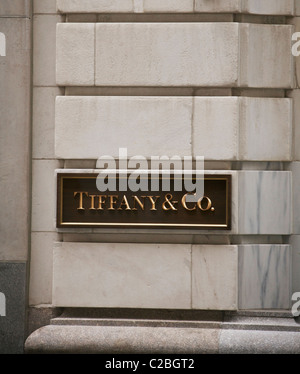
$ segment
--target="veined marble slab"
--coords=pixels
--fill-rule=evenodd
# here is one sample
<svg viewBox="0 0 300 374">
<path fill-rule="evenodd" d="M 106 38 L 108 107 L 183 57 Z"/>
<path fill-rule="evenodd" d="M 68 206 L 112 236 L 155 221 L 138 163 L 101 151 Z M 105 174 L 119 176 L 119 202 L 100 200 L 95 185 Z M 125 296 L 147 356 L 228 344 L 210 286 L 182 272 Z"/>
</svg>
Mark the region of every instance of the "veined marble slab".
<svg viewBox="0 0 300 374">
<path fill-rule="evenodd" d="M 291 279 L 290 264 L 291 251 L 289 245 L 241 245 L 239 248 L 239 309 L 288 309 L 290 306 L 291 292 Z"/>
<path fill-rule="evenodd" d="M 241 171 L 239 174 L 239 234 L 273 234 L 287 235 L 292 232 L 291 207 L 291 173 L 283 171 L 249 171 L 245 172 Z"/>
<path fill-rule="evenodd" d="M 299 273 L 300 265 L 300 235 L 292 235 L 290 238 L 290 244 L 292 248 L 292 293 L 296 292 L 300 292 L 300 271 Z"/>
<path fill-rule="evenodd" d="M 192 308 L 195 309 L 233 310 L 237 310 L 237 260 L 238 250 L 237 246 L 227 245 L 192 245 Z"/>
</svg>

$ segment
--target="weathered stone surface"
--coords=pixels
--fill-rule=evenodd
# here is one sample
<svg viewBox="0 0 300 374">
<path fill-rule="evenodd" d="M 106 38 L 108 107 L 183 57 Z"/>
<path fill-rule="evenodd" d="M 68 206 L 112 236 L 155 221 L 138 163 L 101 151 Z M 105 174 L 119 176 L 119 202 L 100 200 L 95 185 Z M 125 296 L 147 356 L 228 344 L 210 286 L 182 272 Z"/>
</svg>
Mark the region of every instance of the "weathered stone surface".
<svg viewBox="0 0 300 374">
<path fill-rule="evenodd" d="M 100 86 L 219 86 L 236 86 L 238 66 L 238 25 L 227 23 L 159 23 L 105 24 L 97 23 L 96 28 L 96 64 L 95 85 Z M 222 59 L 222 64 L 217 63 Z"/>
<path fill-rule="evenodd" d="M 219 13 L 244 13 L 268 15 L 292 15 L 294 12 L 294 1 L 292 0 L 240 0 L 229 0 L 225 2 L 221 0 L 195 0 L 195 6 L 192 0 L 166 0 L 162 1 L 156 0 L 124 0 L 120 1 L 116 0 L 57 0 L 58 11 L 65 13 L 105 13 L 140 12 L 183 12 Z"/>
<path fill-rule="evenodd" d="M 56 13 L 56 0 L 49 0 L 45 1 L 37 0 L 33 0 L 33 13 L 38 13 L 47 14 L 52 13 L 50 14 Z"/>
<path fill-rule="evenodd" d="M 291 210 L 291 173 L 283 171 L 241 171 L 239 174 L 239 234 L 259 234 L 288 235 L 292 233 Z"/>
<path fill-rule="evenodd" d="M 295 89 L 291 91 L 289 91 L 289 97 L 292 98 L 293 102 L 293 139 L 292 143 L 293 153 L 293 160 L 296 161 L 300 161 L 300 89 Z M 300 79 L 300 66 L 298 62 L 297 65 L 299 65 L 299 75 L 297 72 L 297 75 Z M 299 61 L 297 57 L 295 61 Z M 296 82 L 298 79 L 297 77 Z"/>
<path fill-rule="evenodd" d="M 191 304 L 191 245 L 150 244 L 100 243 L 56 243 L 53 256 L 53 304 L 57 306 L 82 307 L 117 307 L 189 309 Z"/>
<path fill-rule="evenodd" d="M 299 270 L 300 266 L 300 235 L 294 235 L 290 236 L 290 242 L 292 253 L 291 261 L 292 265 L 291 271 L 292 271 L 292 286 L 291 295 L 295 292 L 300 292 L 300 274 Z"/>
<path fill-rule="evenodd" d="M 184 13 L 189 12 L 193 12 L 193 6 L 194 8 L 193 0 L 163 0 L 165 1 L 157 0 L 143 0 L 143 11 L 146 12 L 180 12 Z"/>
<path fill-rule="evenodd" d="M 206 160 L 234 160 L 238 158 L 238 133 L 240 117 L 239 116 L 239 98 L 235 97 L 196 97 L 194 100 L 193 125 L 193 136 L 192 136 L 194 156 L 204 156 Z"/>
<path fill-rule="evenodd" d="M 133 7 L 133 1 L 131 0 L 83 0 L 57 0 L 57 8 L 59 12 L 66 13 L 93 13 L 118 12 L 116 13 L 125 12 L 132 12 L 134 8 Z"/>
<path fill-rule="evenodd" d="M 269 25 L 247 24 L 240 24 L 240 80 L 239 85 L 243 87 L 281 88 L 289 88 L 293 87 L 293 73 L 291 47 L 292 27 L 288 25 Z"/>
<path fill-rule="evenodd" d="M 294 11 L 294 0 L 243 0 L 242 3 L 242 12 L 245 13 L 259 14 L 268 15 L 293 15 Z"/>
<path fill-rule="evenodd" d="M 26 297 L 26 262 L 20 262 L 16 263 L 10 262 L 0 262 L 0 292 L 5 295 L 5 316 L 0 312 L 0 354 L 18 354 L 23 353 L 25 337 L 25 319 Z"/>
<path fill-rule="evenodd" d="M 228 310 L 237 309 L 237 265 L 238 259 L 237 246 L 228 246 L 220 245 L 216 246 L 210 245 L 192 245 L 192 308 L 199 309 Z"/>
<path fill-rule="evenodd" d="M 219 331 L 214 329 L 154 327 L 90 326 L 59 326 L 51 325 L 42 328 L 34 332 L 26 341 L 26 353 L 98 353 L 121 354 L 130 354 L 135 353 L 140 354 L 151 353 L 155 354 L 198 353 L 218 353 L 218 341 Z"/>
<path fill-rule="evenodd" d="M 218 0 L 209 1 L 207 0 L 195 0 L 195 11 L 197 12 L 201 12 L 206 13 L 204 12 L 213 13 L 224 12 L 235 13 L 240 11 L 241 7 L 241 5 L 240 0 L 229 0 L 225 2 L 226 1 Z"/>
<path fill-rule="evenodd" d="M 55 158 L 54 143 L 55 119 L 55 99 L 57 95 L 62 95 L 63 90 L 55 87 L 35 87 L 33 90 L 33 125 L 32 134 L 32 156 L 36 159 L 47 159 Z"/>
<path fill-rule="evenodd" d="M 91 23 L 84 23 L 80 24 L 73 23 L 69 24 L 58 24 L 56 34 L 56 83 L 61 86 L 75 85 L 80 86 L 85 86 L 94 85 L 95 64 L 95 24 Z"/>
<path fill-rule="evenodd" d="M 71 311 L 65 313 L 60 317 L 52 319 L 51 324 L 36 331 L 27 339 L 25 347 L 27 353 L 92 353 L 129 354 L 146 353 L 150 354 L 163 353 L 183 354 L 200 353 L 300 353 L 299 344 L 300 339 L 299 330 L 299 324 L 286 312 L 280 314 L 276 311 L 262 312 L 226 312 L 224 316 L 224 322 L 220 322 L 219 317 L 215 320 L 208 320 L 199 316 L 196 320 L 186 320 L 134 319 L 98 319 L 90 313 L 86 314 L 83 308 L 81 313 L 77 311 L 77 319 Z"/>
<path fill-rule="evenodd" d="M 291 249 L 289 245 L 240 245 L 239 250 L 239 309 L 288 309 L 290 306 L 291 294 L 290 281 L 291 277 L 290 270 L 291 264 L 290 259 L 291 253 Z"/>
<path fill-rule="evenodd" d="M 58 160 L 33 160 L 32 165 L 32 212 L 31 219 L 32 231 L 38 231 L 51 232 L 55 231 L 56 225 L 56 204 L 56 189 L 55 170 L 61 166 Z"/>
<path fill-rule="evenodd" d="M 245 97 L 241 99 L 240 116 L 241 114 L 239 133 L 240 140 L 239 149 L 239 159 L 244 160 L 291 161 L 292 139 L 292 104 L 291 99 L 271 98 L 247 98 Z"/>
<path fill-rule="evenodd" d="M 0 17 L 30 17 L 30 1 L 26 0 L 2 0 L 0 4 Z"/>
<path fill-rule="evenodd" d="M 49 325 L 51 320 L 61 315 L 64 309 L 60 308 L 55 308 L 51 305 L 36 305 L 34 306 L 30 306 L 28 309 L 28 316 L 27 333 L 27 337 L 35 331 L 40 328 Z"/>
<path fill-rule="evenodd" d="M 102 23 L 92 24 L 72 23 L 59 25 L 57 35 L 57 81 L 58 85 L 125 86 L 189 87 L 193 86 L 216 87 L 236 87 L 289 88 L 293 87 L 293 73 L 291 47 L 292 25 L 270 25 L 226 23 L 218 23 Z M 96 29 L 94 50 L 93 24 Z"/>
<path fill-rule="evenodd" d="M 293 218 L 293 228 L 292 233 L 296 235 L 300 235 L 300 217 L 299 213 L 300 209 L 300 197 L 299 193 L 300 179 L 300 162 L 292 162 L 290 165 L 290 169 L 292 173 L 292 202 L 293 210 L 292 208 Z"/>
<path fill-rule="evenodd" d="M 0 95 L 0 189 L 1 193 L 0 226 L 1 243 L 0 248 L 0 260 L 23 261 L 27 259 L 29 219 L 29 183 L 30 129 L 30 56 L 31 52 L 30 37 L 30 20 L 23 18 L 0 18 L 0 32 L 5 35 L 6 43 L 6 56 L 0 56 L 0 80 L 1 84 Z"/>
<path fill-rule="evenodd" d="M 295 2 L 295 16 L 299 16 L 300 14 L 300 0 L 294 0 Z"/>
<path fill-rule="evenodd" d="M 53 243 L 59 240 L 57 232 L 33 232 L 31 235 L 31 255 L 29 289 L 29 305 L 50 304 L 52 303 L 52 285 L 53 263 Z"/>
<path fill-rule="evenodd" d="M 222 329 L 220 336 L 220 346 L 219 353 L 224 354 L 300 354 L 300 332 L 272 331 L 264 331 L 242 330 L 238 330 Z"/>
<path fill-rule="evenodd" d="M 56 57 L 56 24 L 63 21 L 63 16 L 47 14 L 45 15 L 34 15 L 33 20 L 33 82 L 34 86 L 56 86 L 56 69 L 55 65 Z"/>
<path fill-rule="evenodd" d="M 69 96 L 57 98 L 56 109 L 56 155 L 61 158 L 78 159 L 90 158 L 95 159 L 101 156 L 99 149 L 103 154 L 110 154 L 116 157 L 119 153 L 119 149 L 130 143 L 128 151 L 132 155 L 163 155 L 190 155 L 193 148 L 193 156 L 204 156 L 206 160 L 248 160 L 289 161 L 291 157 L 292 142 L 291 129 L 292 116 L 291 111 L 291 99 L 231 97 L 197 97 L 193 99 L 188 97 L 112 97 Z M 164 141 L 164 150 L 157 141 L 157 133 Z M 50 127 L 51 116 L 43 118 Z M 136 141 L 131 138 L 134 132 Z"/>
<path fill-rule="evenodd" d="M 79 159 L 83 158 L 97 159 L 101 156 L 110 155 L 117 157 L 119 153 L 119 148 L 128 148 L 128 156 L 141 155 L 145 157 L 166 155 L 170 156 L 177 155 L 191 155 L 191 143 L 192 99 L 183 97 L 174 98 L 164 97 L 84 97 L 58 97 L 56 103 L 56 127 L 55 132 L 56 156 L 61 158 Z M 164 147 L 160 146 L 163 141 Z"/>
</svg>

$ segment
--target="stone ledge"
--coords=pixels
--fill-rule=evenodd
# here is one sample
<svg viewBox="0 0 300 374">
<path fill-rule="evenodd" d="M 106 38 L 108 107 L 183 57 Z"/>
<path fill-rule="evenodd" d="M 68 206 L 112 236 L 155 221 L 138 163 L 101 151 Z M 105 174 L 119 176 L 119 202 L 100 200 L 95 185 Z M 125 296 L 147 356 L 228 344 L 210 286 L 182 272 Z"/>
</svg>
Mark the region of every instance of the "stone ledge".
<svg viewBox="0 0 300 374">
<path fill-rule="evenodd" d="M 220 322 L 210 321 L 212 322 L 202 321 L 180 321 L 158 320 L 144 320 L 122 319 L 106 319 L 74 318 L 65 318 L 62 317 L 51 320 L 51 325 L 60 326 L 96 326 L 125 327 L 141 327 L 172 328 L 220 328 Z"/>
<path fill-rule="evenodd" d="M 247 330 L 229 330 L 225 329 L 220 333 L 219 348 L 219 353 L 222 354 L 300 354 L 300 336 L 299 332 L 275 331 Z"/>
<path fill-rule="evenodd" d="M 137 354 L 156 353 L 171 354 L 192 353 L 196 354 L 201 353 L 208 353 L 212 354 L 218 352 L 219 330 L 215 329 L 154 327 L 95 326 L 61 326 L 49 325 L 34 332 L 27 340 L 25 346 L 25 353 L 29 354 L 44 353 L 52 354 L 57 353 L 62 353 L 83 354 L 87 353 L 116 354 Z"/>
<path fill-rule="evenodd" d="M 158 0 L 124 0 L 120 1 L 114 0 L 84 0 L 79 1 L 65 0 L 57 0 L 57 8 L 59 12 L 66 13 L 90 13 L 88 12 L 102 13 L 162 13 L 236 13 L 276 15 L 287 15 L 289 16 L 294 14 L 294 0 L 266 0 L 262 1 L 258 0 L 229 0 L 225 1 L 219 0 L 210 1 L 204 0 L 166 0 L 162 1 Z"/>
<path fill-rule="evenodd" d="M 29 336 L 25 344 L 25 353 L 30 354 L 46 353 L 50 354 L 59 353 L 83 354 L 87 353 L 116 354 L 190 354 L 245 353 L 249 354 L 256 353 L 300 353 L 300 323 L 295 319 L 287 317 L 288 312 L 267 311 L 259 313 L 225 313 L 224 318 L 226 322 L 217 321 L 188 321 L 154 320 L 83 318 L 68 317 L 68 313 L 52 320 L 50 325 L 39 329 Z"/>
</svg>

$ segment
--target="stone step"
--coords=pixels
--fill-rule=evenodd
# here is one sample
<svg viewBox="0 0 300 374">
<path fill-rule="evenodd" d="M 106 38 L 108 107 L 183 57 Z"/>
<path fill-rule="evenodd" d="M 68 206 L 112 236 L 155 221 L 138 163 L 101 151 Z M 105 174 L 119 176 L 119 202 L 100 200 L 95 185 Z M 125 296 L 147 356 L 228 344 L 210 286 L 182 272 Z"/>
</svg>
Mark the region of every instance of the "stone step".
<svg viewBox="0 0 300 374">
<path fill-rule="evenodd" d="M 207 353 L 211 354 L 222 353 L 300 353 L 300 325 L 297 319 L 292 318 L 289 312 L 274 312 L 260 314 L 250 313 L 246 315 L 235 313 L 225 313 L 223 322 L 219 320 L 180 320 L 113 318 L 86 317 L 81 318 L 75 314 L 71 317 L 66 314 L 51 320 L 51 324 L 34 331 L 28 338 L 25 344 L 25 353 L 71 353 L 76 354 L 80 353 L 123 354 L 200 354 Z"/>
<path fill-rule="evenodd" d="M 29 336 L 25 344 L 25 353 L 30 354 L 51 354 L 58 353 L 81 354 L 93 353 L 104 354 L 190 354 L 245 353 L 249 354 L 258 353 L 270 353 L 277 354 L 300 353 L 300 332 L 288 331 L 274 331 L 212 328 L 161 327 L 131 326 L 95 326 L 73 325 L 49 325 L 37 330 Z"/>
</svg>

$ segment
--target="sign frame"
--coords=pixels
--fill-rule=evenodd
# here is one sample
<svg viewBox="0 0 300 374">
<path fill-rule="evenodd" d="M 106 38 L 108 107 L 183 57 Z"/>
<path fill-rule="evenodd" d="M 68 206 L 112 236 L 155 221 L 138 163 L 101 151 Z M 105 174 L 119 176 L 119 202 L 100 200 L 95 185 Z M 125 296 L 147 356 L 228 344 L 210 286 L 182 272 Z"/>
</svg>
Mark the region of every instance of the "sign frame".
<svg viewBox="0 0 300 374">
<path fill-rule="evenodd" d="M 56 222 L 56 226 L 58 229 L 77 228 L 92 228 L 96 229 L 103 228 L 130 228 L 171 229 L 186 229 L 209 230 L 231 230 L 232 192 L 232 178 L 231 174 L 204 174 L 204 186 L 206 180 L 214 181 L 226 180 L 226 199 L 225 203 L 226 207 L 226 213 L 225 222 L 216 224 L 193 223 L 195 224 L 187 223 L 168 223 L 156 222 L 158 223 L 150 222 L 104 222 L 72 222 L 64 221 L 63 216 L 64 206 L 63 196 L 64 180 L 69 179 L 96 179 L 99 173 L 95 172 L 81 173 L 62 172 L 57 174 L 57 201 Z M 116 171 L 117 179 L 120 174 Z M 177 174 L 171 174 L 171 178 Z M 163 174 L 159 174 L 160 179 Z M 127 173 L 127 179 L 130 173 Z M 182 191 L 183 195 L 186 191 Z M 163 193 L 160 190 L 159 193 Z"/>
</svg>

